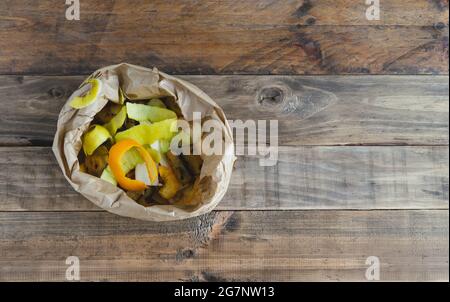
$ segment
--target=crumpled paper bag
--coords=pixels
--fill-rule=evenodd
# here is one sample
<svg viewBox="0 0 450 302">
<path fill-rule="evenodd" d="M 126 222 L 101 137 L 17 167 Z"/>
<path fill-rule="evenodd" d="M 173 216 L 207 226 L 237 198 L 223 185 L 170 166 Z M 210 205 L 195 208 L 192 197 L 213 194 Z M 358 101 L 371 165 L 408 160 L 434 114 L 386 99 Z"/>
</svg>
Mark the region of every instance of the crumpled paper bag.
<svg viewBox="0 0 450 302">
<path fill-rule="evenodd" d="M 62 109 L 58 119 L 57 128 L 52 148 L 63 174 L 74 189 L 98 206 L 110 212 L 123 216 L 152 221 L 162 221 L 179 220 L 200 215 L 211 211 L 220 201 L 223 197 L 229 184 L 234 162 L 236 158 L 234 154 L 233 133 L 221 108 L 207 95 L 197 87 L 187 82 L 154 69 L 150 69 L 124 63 L 110 66 L 98 70 L 91 75 L 102 80 L 102 93 L 94 103 L 84 108 L 77 110 L 72 108 L 68 105 L 74 97 L 82 95 L 86 89 L 86 85 L 73 93 Z M 223 127 L 224 147 L 223 155 L 202 156 L 204 161 L 200 176 L 203 187 L 198 197 L 199 205 L 189 209 L 177 207 L 173 205 L 156 205 L 145 207 L 137 203 L 126 195 L 125 191 L 101 179 L 79 171 L 78 154 L 82 147 L 81 136 L 86 131 L 94 117 L 109 101 L 119 102 L 118 89 L 119 85 L 127 97 L 132 100 L 145 99 L 164 96 L 169 96 L 174 98 L 178 104 L 184 117 L 188 121 L 192 120 L 192 111 L 201 112 L 202 117 L 218 120 Z"/>
</svg>

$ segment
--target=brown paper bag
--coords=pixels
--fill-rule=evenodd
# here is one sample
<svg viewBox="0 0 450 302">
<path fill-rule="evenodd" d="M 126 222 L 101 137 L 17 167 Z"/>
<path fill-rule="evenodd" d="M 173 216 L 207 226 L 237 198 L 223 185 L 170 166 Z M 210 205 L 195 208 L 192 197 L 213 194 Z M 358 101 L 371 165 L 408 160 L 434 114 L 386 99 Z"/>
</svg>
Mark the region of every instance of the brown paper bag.
<svg viewBox="0 0 450 302">
<path fill-rule="evenodd" d="M 110 212 L 123 216 L 152 221 L 162 221 L 179 220 L 200 215 L 209 212 L 220 202 L 228 187 L 235 158 L 232 131 L 221 108 L 208 96 L 194 85 L 177 78 L 153 69 L 123 63 L 117 65 L 109 66 L 96 71 L 92 75 L 102 80 L 102 93 L 94 103 L 84 108 L 78 110 L 71 108 L 69 104 L 73 98 L 83 93 L 83 87 L 73 93 L 60 112 L 52 149 L 64 175 L 74 189 L 98 206 Z M 86 130 L 96 114 L 106 105 L 108 101 L 119 102 L 118 89 L 120 85 L 124 93 L 130 100 L 147 99 L 162 96 L 172 96 L 178 104 L 184 117 L 188 121 L 192 119 L 192 111 L 201 112 L 202 116 L 217 120 L 223 126 L 224 146 L 223 155 L 202 156 L 204 161 L 200 176 L 202 183 L 206 184 L 197 198 L 200 202 L 196 207 L 188 209 L 177 207 L 173 205 L 157 205 L 145 207 L 135 202 L 121 189 L 99 178 L 80 172 L 78 158 L 78 154 L 82 146 L 81 137 Z"/>
</svg>

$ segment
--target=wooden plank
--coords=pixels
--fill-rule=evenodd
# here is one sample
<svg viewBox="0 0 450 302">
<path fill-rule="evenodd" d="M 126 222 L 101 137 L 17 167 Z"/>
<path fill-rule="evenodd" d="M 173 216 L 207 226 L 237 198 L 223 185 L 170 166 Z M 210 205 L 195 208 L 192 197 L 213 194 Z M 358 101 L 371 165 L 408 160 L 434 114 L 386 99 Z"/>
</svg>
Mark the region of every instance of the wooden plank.
<svg viewBox="0 0 450 302">
<path fill-rule="evenodd" d="M 228 191 L 218 208 L 222 210 L 250 210 L 327 209 L 448 209 L 449 201 L 449 158 L 448 147 L 280 147 L 277 165 L 270 167 L 261 167 L 257 156 L 239 156 Z M 49 147 L 38 147 L 16 148 L 2 147 L 0 151 L 0 211 L 59 211 L 100 210 L 73 190 L 63 177 Z"/>
<path fill-rule="evenodd" d="M 254 0 L 237 2 L 232 0 L 222 1 L 215 0 L 198 2 L 182 1 L 134 1 L 132 6 L 125 0 L 110 1 L 92 0 L 81 4 L 81 19 L 77 21 L 66 21 L 64 1 L 57 5 L 52 1 L 15 0 L 0 2 L 0 74 L 82 74 L 89 73 L 102 66 L 124 61 L 147 66 L 154 66 L 171 73 L 200 74 L 225 74 L 229 73 L 256 74 L 375 74 L 448 73 L 448 1 L 442 0 L 424 1 L 404 0 L 386 1 L 381 4 L 380 21 L 368 21 L 365 16 L 367 6 L 361 1 L 357 3 L 353 0 L 285 1 Z"/>
<path fill-rule="evenodd" d="M 167 223 L 150 223 L 120 217 L 107 213 L 0 213 L 1 236 L 0 241 L 0 281 L 65 281 L 66 261 L 67 256 L 77 256 L 80 261 L 80 277 L 82 281 L 114 280 L 121 281 L 165 281 L 188 280 L 225 281 L 320 281 L 338 280 L 343 281 L 365 281 L 366 259 L 370 256 L 378 256 L 380 263 L 380 279 L 384 281 L 448 280 L 449 239 L 448 210 L 402 211 L 294 211 L 214 212 L 199 218 Z"/>
<path fill-rule="evenodd" d="M 347 144 L 418 145 L 448 145 L 449 99 L 448 76 L 195 76 L 181 76 L 206 91 L 223 109 L 230 120 L 278 120 L 279 125 L 278 138 L 280 145 L 342 145 Z M 83 76 L 58 77 L 54 76 L 45 77 L 35 76 L 0 76 L 0 145 L 50 145 L 56 128 L 57 116 L 63 104 L 73 91 L 83 80 Z"/>
</svg>

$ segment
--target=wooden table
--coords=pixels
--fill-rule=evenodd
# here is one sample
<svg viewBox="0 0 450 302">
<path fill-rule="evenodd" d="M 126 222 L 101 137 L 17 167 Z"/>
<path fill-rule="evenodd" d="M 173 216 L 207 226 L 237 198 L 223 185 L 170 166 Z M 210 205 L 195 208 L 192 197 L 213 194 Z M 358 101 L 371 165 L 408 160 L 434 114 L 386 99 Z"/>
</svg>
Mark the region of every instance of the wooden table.
<svg viewBox="0 0 450 302">
<path fill-rule="evenodd" d="M 231 281 L 366 280 L 367 258 L 374 255 L 380 260 L 380 280 L 449 280 L 449 171 L 448 0 L 403 0 L 381 1 L 381 20 L 367 21 L 365 1 L 347 0 L 276 1 L 262 0 L 232 1 L 132 1 L 81 0 L 81 20 L 66 21 L 64 1 L 2 0 L 0 4 L 0 227 L 0 281 L 65 280 L 66 257 L 77 256 L 80 260 L 82 280 L 182 280 Z M 151 223 L 121 217 L 102 211 L 71 189 L 58 168 L 50 148 L 56 126 L 57 114 L 70 94 L 89 73 L 100 67 L 124 61 L 160 69 L 195 83 L 222 106 L 229 119 L 279 119 L 279 160 L 275 167 L 260 167 L 255 156 L 240 156 L 227 194 L 215 212 L 197 218 L 172 223 Z"/>
</svg>

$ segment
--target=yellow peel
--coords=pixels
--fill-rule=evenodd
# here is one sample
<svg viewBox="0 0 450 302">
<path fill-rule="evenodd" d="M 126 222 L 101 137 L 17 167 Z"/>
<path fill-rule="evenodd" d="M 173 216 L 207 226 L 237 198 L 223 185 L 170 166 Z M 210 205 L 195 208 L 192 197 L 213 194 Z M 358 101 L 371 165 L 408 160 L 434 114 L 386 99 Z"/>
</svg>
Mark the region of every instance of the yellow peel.
<svg viewBox="0 0 450 302">
<path fill-rule="evenodd" d="M 117 182 L 109 166 L 107 166 L 103 171 L 103 172 L 100 178 L 111 183 L 112 184 L 116 186 L 117 184 Z"/>
<path fill-rule="evenodd" d="M 163 108 L 141 104 L 127 103 L 126 105 L 127 109 L 127 113 L 129 118 L 139 121 L 143 121 L 158 122 L 168 119 L 172 119 L 177 118 L 176 113 L 170 110 Z"/>
<path fill-rule="evenodd" d="M 83 96 L 77 96 L 71 101 L 70 106 L 76 109 L 80 109 L 85 107 L 93 103 L 99 96 L 102 89 L 102 82 L 98 79 L 91 79 L 86 82 L 91 85 L 90 90 Z"/>
<path fill-rule="evenodd" d="M 83 149 L 86 155 L 90 155 L 102 144 L 108 139 L 112 137 L 111 136 L 108 130 L 102 126 L 98 125 L 93 125 L 88 130 L 83 136 L 82 141 L 83 145 Z"/>
<path fill-rule="evenodd" d="M 124 131 L 120 132 L 115 135 L 115 140 L 118 142 L 125 139 L 131 139 L 137 142 L 142 145 L 151 144 L 157 140 L 170 140 L 176 133 L 177 135 L 176 128 L 177 119 L 168 119 L 163 121 L 150 124 L 144 123 L 133 127 Z"/>
<path fill-rule="evenodd" d="M 161 160 L 161 156 L 160 152 L 152 148 L 148 145 L 144 146 L 144 147 L 150 155 L 155 162 L 156 163 L 158 164 Z"/>
<path fill-rule="evenodd" d="M 161 108 L 167 108 L 162 100 L 158 99 L 154 99 L 150 100 L 147 104 L 147 105 L 152 106 L 153 106 Z"/>
<path fill-rule="evenodd" d="M 123 106 L 121 110 L 107 123 L 103 125 L 109 132 L 112 136 L 115 135 L 118 129 L 121 128 L 125 121 L 127 116 L 126 106 Z"/>
</svg>

